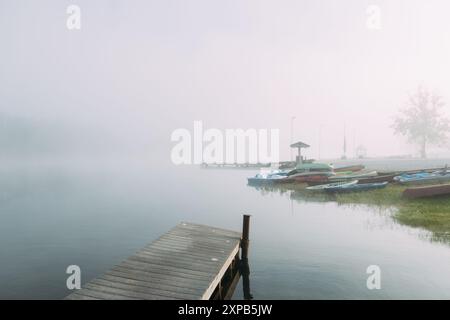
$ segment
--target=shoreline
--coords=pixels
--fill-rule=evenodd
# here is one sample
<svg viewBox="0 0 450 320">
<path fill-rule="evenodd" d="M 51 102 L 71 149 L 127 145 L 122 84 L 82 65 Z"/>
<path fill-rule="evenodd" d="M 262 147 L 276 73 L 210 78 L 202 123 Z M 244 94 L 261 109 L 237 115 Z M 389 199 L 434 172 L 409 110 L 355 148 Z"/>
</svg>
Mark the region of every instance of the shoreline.
<svg viewBox="0 0 450 320">
<path fill-rule="evenodd" d="M 261 190 L 276 192 L 277 191 L 283 191 L 291 192 L 290 196 L 291 200 L 320 203 L 335 202 L 339 205 L 350 206 L 356 206 L 361 205 L 384 210 L 389 209 L 395 209 L 392 218 L 398 223 L 415 228 L 421 228 L 432 233 L 432 240 L 444 243 L 450 246 L 450 197 L 445 196 L 429 198 L 407 199 L 402 196 L 403 191 L 409 187 L 397 184 L 391 184 L 383 189 L 359 192 L 348 193 L 330 194 L 319 192 L 312 192 L 305 189 L 306 184 L 300 183 L 292 183 L 290 184 L 282 184 L 262 187 Z"/>
</svg>

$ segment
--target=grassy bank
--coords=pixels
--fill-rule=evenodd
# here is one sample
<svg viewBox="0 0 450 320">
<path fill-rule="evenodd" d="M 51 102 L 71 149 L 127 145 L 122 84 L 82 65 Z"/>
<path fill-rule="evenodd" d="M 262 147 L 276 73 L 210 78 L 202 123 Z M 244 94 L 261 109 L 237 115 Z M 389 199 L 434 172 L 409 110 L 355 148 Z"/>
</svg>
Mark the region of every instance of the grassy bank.
<svg viewBox="0 0 450 320">
<path fill-rule="evenodd" d="M 384 189 L 362 192 L 346 193 L 333 195 L 329 195 L 324 193 L 311 192 L 305 189 L 305 185 L 296 184 L 280 186 L 282 190 L 294 190 L 292 198 L 301 201 L 316 201 L 320 202 L 335 201 L 341 205 L 362 205 L 375 206 L 381 208 L 396 208 L 393 218 L 400 223 L 406 225 L 413 227 L 422 228 L 432 232 L 433 240 L 450 243 L 450 197 L 427 198 L 421 199 L 406 199 L 401 196 L 405 187 L 398 185 L 389 185 Z"/>
<path fill-rule="evenodd" d="M 401 186 L 391 185 L 384 189 L 367 192 L 337 195 L 336 200 L 340 203 L 357 203 L 369 205 L 386 206 L 392 206 L 398 209 L 393 216 L 399 223 L 413 227 L 418 227 L 426 229 L 433 233 L 433 237 L 437 240 L 444 240 L 450 243 L 450 197 L 427 198 L 421 199 L 406 199 L 402 197 L 402 193 L 405 188 Z"/>
</svg>

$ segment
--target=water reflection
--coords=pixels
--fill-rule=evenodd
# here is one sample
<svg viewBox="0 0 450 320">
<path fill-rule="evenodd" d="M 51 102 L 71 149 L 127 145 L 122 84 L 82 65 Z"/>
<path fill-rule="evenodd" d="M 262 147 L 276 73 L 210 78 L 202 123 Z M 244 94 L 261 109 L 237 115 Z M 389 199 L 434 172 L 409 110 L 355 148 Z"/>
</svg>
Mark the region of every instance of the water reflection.
<svg viewBox="0 0 450 320">
<path fill-rule="evenodd" d="M 271 195 L 287 196 L 292 202 L 318 204 L 334 203 L 339 206 L 343 206 L 356 209 L 363 207 L 364 211 L 369 211 L 382 217 L 382 225 L 377 224 L 379 228 L 392 228 L 396 225 L 402 225 L 411 226 L 417 228 L 414 232 L 420 239 L 425 241 L 443 243 L 450 246 L 450 231 L 438 231 L 421 222 L 413 225 L 405 223 L 401 220 L 397 219 L 396 214 L 399 211 L 397 207 L 388 203 L 367 201 L 370 198 L 360 197 L 342 197 L 338 194 L 306 190 L 307 184 L 271 184 L 263 184 L 257 185 L 247 184 L 247 186 L 256 190 L 264 197 Z M 291 210 L 293 213 L 293 206 L 291 203 Z"/>
<path fill-rule="evenodd" d="M 248 187 L 253 188 L 261 193 L 262 196 L 267 196 L 271 194 L 286 195 L 292 200 L 299 202 L 317 202 L 321 203 L 328 202 L 336 202 L 336 195 L 322 192 L 313 192 L 306 190 L 306 185 L 296 184 L 266 184 L 256 185 L 248 184 Z"/>
<path fill-rule="evenodd" d="M 248 260 L 248 258 L 242 258 L 240 262 L 240 272 L 242 276 L 243 290 L 243 294 L 244 300 L 251 300 L 253 299 L 253 295 L 251 294 L 250 283 L 250 268 Z"/>
<path fill-rule="evenodd" d="M 342 203 L 331 195 L 310 194 L 298 187 L 288 185 L 248 187 L 245 182 L 249 172 L 237 170 L 201 170 L 190 168 L 178 168 L 174 170 L 155 170 L 146 166 L 125 165 L 121 163 L 114 167 L 94 166 L 88 171 L 69 166 L 64 169 L 21 168 L 15 171 L 3 172 L 0 187 L 3 201 L 0 209 L 0 298 L 25 298 L 58 299 L 67 295 L 65 272 L 68 265 L 76 263 L 82 268 L 86 280 L 97 277 L 181 221 L 189 221 L 219 226 L 232 230 L 239 230 L 241 216 L 244 210 L 254 216 L 250 251 L 251 277 L 242 277 L 243 288 L 236 289 L 234 299 L 250 298 L 265 299 L 331 299 L 450 298 L 450 278 L 448 272 L 450 253 L 448 246 L 421 240 L 430 237 L 430 233 L 396 223 L 387 209 L 360 204 Z M 383 271 L 383 290 L 369 292 L 366 287 L 366 267 L 372 264 L 380 265 Z"/>
</svg>

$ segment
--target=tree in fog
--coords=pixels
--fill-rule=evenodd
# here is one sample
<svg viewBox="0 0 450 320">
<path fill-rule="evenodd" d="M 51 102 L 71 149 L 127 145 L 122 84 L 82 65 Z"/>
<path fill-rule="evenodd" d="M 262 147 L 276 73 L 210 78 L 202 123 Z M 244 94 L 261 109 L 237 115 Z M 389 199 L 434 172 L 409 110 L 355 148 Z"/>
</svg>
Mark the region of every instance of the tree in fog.
<svg viewBox="0 0 450 320">
<path fill-rule="evenodd" d="M 415 93 L 410 95 L 405 107 L 400 112 L 396 117 L 392 126 L 396 133 L 405 136 L 409 142 L 418 145 L 420 149 L 420 154 L 422 158 L 426 158 L 426 150 L 429 145 L 433 145 L 440 146 L 445 144 L 447 140 L 447 135 L 450 130 L 450 122 L 448 118 L 442 114 L 442 109 L 445 104 L 441 96 L 431 93 L 425 88 L 419 87 Z"/>
</svg>

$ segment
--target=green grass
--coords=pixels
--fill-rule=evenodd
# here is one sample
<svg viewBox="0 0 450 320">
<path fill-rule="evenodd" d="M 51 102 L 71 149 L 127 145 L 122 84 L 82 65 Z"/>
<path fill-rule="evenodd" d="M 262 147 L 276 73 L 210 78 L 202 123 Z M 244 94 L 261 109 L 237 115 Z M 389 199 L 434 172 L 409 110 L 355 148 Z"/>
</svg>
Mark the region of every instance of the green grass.
<svg viewBox="0 0 450 320">
<path fill-rule="evenodd" d="M 450 244 L 450 196 L 418 199 L 406 199 L 401 196 L 405 187 L 398 185 L 389 185 L 383 189 L 362 192 L 346 193 L 331 195 L 305 190 L 305 185 L 300 184 L 282 185 L 281 189 L 295 190 L 293 198 L 305 201 L 318 201 L 322 202 L 331 201 L 335 201 L 341 205 L 360 205 L 371 206 L 379 208 L 395 208 L 393 218 L 398 222 L 404 225 L 418 228 L 422 228 L 432 232 L 432 240 L 448 243 Z"/>
<path fill-rule="evenodd" d="M 359 203 L 369 205 L 384 206 L 388 206 L 397 208 L 393 216 L 395 220 L 402 224 L 413 227 L 422 228 L 431 231 L 435 240 L 443 240 L 450 243 L 450 197 L 427 198 L 419 199 L 406 199 L 402 197 L 402 193 L 405 188 L 401 186 L 396 186 L 392 185 L 384 189 L 362 193 L 344 194 L 338 195 L 337 200 L 340 203 Z"/>
<path fill-rule="evenodd" d="M 414 227 L 419 227 L 427 229 L 433 233 L 433 237 L 437 240 L 442 240 L 450 243 L 450 197 L 434 199 L 411 200 L 409 203 L 402 203 L 394 217 L 400 223 Z"/>
</svg>

